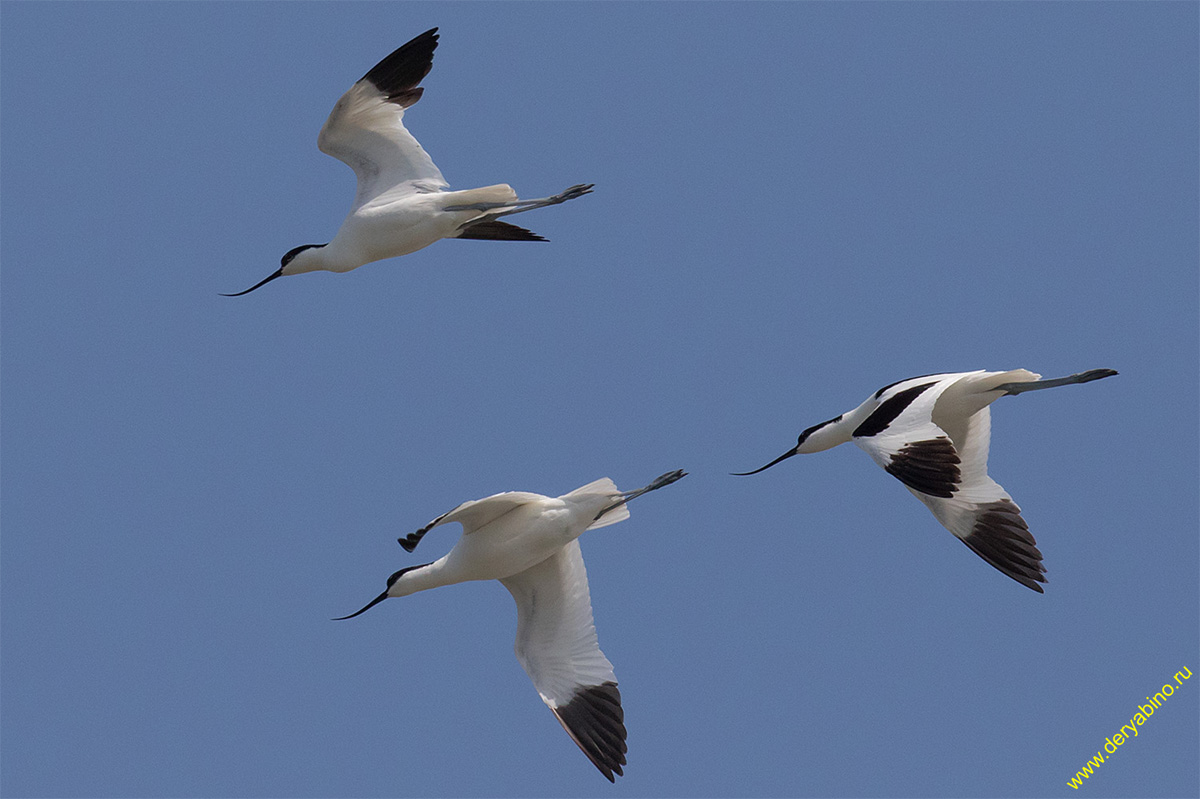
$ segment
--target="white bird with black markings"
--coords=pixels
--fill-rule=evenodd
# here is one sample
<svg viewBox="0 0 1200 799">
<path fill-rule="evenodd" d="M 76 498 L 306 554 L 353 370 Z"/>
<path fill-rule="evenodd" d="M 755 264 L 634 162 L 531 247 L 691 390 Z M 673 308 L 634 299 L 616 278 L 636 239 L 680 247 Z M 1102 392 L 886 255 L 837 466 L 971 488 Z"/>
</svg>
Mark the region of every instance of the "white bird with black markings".
<svg viewBox="0 0 1200 799">
<path fill-rule="evenodd" d="M 386 599 L 451 584 L 476 580 L 498 580 L 512 593 L 519 611 L 515 653 L 540 695 L 573 740 L 608 780 L 623 774 L 627 751 L 623 709 L 612 665 L 600 650 L 594 625 L 586 572 L 577 538 L 584 532 L 628 519 L 627 503 L 640 495 L 671 484 L 686 475 L 681 469 L 664 474 L 640 490 L 623 493 L 606 477 L 556 498 L 525 492 L 507 492 L 464 503 L 398 541 L 410 553 L 431 528 L 459 521 L 463 535 L 446 556 L 427 564 L 402 569 L 389 576 L 386 590 L 357 612 L 336 620 L 355 617 Z"/>
<path fill-rule="evenodd" d="M 503 222 L 498 218 L 568 201 L 591 192 L 592 184 L 575 185 L 556 195 L 534 200 L 520 200 L 511 186 L 504 184 L 451 192 L 440 170 L 403 124 L 404 111 L 420 99 L 424 90 L 418 84 L 430 71 L 438 39 L 436 27 L 409 41 L 377 64 L 339 99 L 318 135 L 318 149 L 350 165 L 357 177 L 357 189 L 352 208 L 335 237 L 326 244 L 308 244 L 292 249 L 282 257 L 280 269 L 247 290 L 223 296 L 242 296 L 281 276 L 323 270 L 343 273 L 373 261 L 409 254 L 445 238 L 515 241 L 547 241 L 531 231 Z"/>
<path fill-rule="evenodd" d="M 1003 396 L 1091 381 L 1117 375 L 1113 369 L 1098 369 L 1046 381 L 1026 369 L 1000 372 L 977 371 L 919 376 L 885 386 L 855 409 L 802 431 L 794 448 L 761 468 L 740 475 L 756 474 L 792 456 L 817 452 L 852 441 L 901 482 L 932 511 L 939 522 L 993 567 L 1040 594 L 1046 579 L 1041 554 L 1015 502 L 987 473 L 990 432 L 990 403 Z"/>
</svg>

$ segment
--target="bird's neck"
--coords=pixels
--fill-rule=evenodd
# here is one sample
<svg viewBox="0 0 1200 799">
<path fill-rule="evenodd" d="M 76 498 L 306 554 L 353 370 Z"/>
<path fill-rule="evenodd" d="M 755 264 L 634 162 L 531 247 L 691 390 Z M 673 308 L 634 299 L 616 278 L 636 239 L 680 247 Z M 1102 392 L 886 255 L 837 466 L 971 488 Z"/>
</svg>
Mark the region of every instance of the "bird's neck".
<svg viewBox="0 0 1200 799">
<path fill-rule="evenodd" d="M 447 557 L 443 557 L 435 562 L 414 568 L 401 575 L 392 585 L 387 592 L 390 597 L 402 597 L 421 591 L 461 582 L 461 578 L 456 577 L 453 569 L 449 566 Z"/>
<path fill-rule="evenodd" d="M 327 244 L 309 247 L 298 253 L 282 270 L 284 275 L 290 275 L 316 271 L 325 271 L 342 272 L 349 271 L 366 262 L 357 253 L 351 252 L 336 239 Z"/>
<path fill-rule="evenodd" d="M 820 425 L 809 431 L 797 448 L 797 454 L 809 454 L 826 450 L 850 441 L 853 431 L 858 424 L 867 414 L 860 414 L 861 407 Z"/>
<path fill-rule="evenodd" d="M 826 450 L 850 441 L 853 428 L 843 423 L 836 423 L 815 432 L 808 437 L 800 448 L 801 454 L 808 454 Z"/>
</svg>

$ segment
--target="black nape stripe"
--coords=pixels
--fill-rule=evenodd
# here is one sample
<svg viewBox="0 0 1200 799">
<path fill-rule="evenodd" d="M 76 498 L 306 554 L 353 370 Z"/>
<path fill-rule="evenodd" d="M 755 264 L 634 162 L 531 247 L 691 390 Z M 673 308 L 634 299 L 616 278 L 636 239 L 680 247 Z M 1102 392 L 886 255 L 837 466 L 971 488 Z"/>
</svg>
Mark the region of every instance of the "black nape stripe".
<svg viewBox="0 0 1200 799">
<path fill-rule="evenodd" d="M 405 573 L 431 565 L 433 563 L 426 563 L 418 565 L 404 568 L 392 574 L 387 581 L 387 587 L 389 588 Z"/>
<path fill-rule="evenodd" d="M 898 393 L 884 402 L 871 414 L 858 427 L 853 433 L 853 437 L 868 437 L 876 435 L 884 430 L 922 393 L 929 388 L 936 385 L 936 381 L 908 388 Z"/>
<path fill-rule="evenodd" d="M 961 461 L 952 443 L 944 435 L 934 439 L 912 442 L 893 455 L 885 470 L 912 489 L 927 495 L 949 499 L 957 490 L 961 475 L 959 465 Z"/>
<path fill-rule="evenodd" d="M 803 431 L 798 438 L 797 448 L 813 433 L 831 424 L 835 424 L 843 420 L 843 414 L 839 414 L 838 416 L 832 419 L 819 423 L 808 428 Z"/>
<path fill-rule="evenodd" d="M 286 266 L 301 252 L 309 249 L 325 247 L 327 244 L 305 244 L 294 248 L 285 253 L 281 260 L 281 268 Z"/>
</svg>

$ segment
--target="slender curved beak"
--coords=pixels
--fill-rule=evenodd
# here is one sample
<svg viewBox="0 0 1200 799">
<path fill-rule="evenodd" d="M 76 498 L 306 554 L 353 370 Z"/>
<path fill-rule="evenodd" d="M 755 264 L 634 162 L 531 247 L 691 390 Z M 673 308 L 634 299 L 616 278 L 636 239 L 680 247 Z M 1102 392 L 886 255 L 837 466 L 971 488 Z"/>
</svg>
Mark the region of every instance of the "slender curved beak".
<svg viewBox="0 0 1200 799">
<path fill-rule="evenodd" d="M 387 590 L 372 600 L 365 606 L 356 612 L 343 617 L 339 617 L 331 620 L 346 620 L 358 616 L 389 597 Z"/>
<path fill-rule="evenodd" d="M 220 296 L 235 297 L 244 295 L 256 289 L 277 278 L 282 276 L 282 266 L 281 268 L 266 278 L 250 288 L 240 292 L 229 294 L 221 293 Z"/>
<path fill-rule="evenodd" d="M 799 453 L 796 449 L 792 449 L 764 466 L 749 472 L 741 473 L 730 473 L 735 476 L 746 476 L 756 474 L 765 470 Z"/>
</svg>

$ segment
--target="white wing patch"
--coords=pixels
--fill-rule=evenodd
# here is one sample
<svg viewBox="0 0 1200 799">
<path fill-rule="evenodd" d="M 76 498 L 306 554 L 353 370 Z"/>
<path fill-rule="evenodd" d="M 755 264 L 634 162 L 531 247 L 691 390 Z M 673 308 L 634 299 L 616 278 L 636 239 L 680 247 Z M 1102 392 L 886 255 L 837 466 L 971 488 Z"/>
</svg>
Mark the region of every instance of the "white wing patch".
<svg viewBox="0 0 1200 799">
<path fill-rule="evenodd" d="M 528 492 L 504 492 L 486 498 L 464 502 L 433 520 L 418 530 L 397 540 L 406 551 L 412 552 L 423 537 L 433 528 L 440 525 L 455 522 L 462 523 L 464 536 L 470 534 L 493 522 L 508 513 L 526 504 L 546 500 L 544 496 Z"/>
<path fill-rule="evenodd" d="M 418 142 L 403 125 L 404 108 L 388 101 L 383 93 L 364 80 L 357 83 L 340 98 L 323 126 L 318 138 L 318 149 L 348 164 L 356 173 L 358 184 L 352 211 L 387 193 L 391 197 L 417 193 L 439 191 L 449 186 L 440 171 Z"/>
<path fill-rule="evenodd" d="M 517 658 L 530 677 L 536 690 L 575 742 L 610 781 L 625 763 L 625 730 L 613 666 L 600 650 L 593 620 L 586 572 L 578 541 L 572 541 L 551 557 L 501 582 L 512 594 L 518 607 L 518 626 L 514 650 Z"/>
<path fill-rule="evenodd" d="M 579 544 L 576 539 L 563 547 L 559 552 L 527 570 L 501 581 L 514 597 L 518 608 L 518 627 L 515 649 L 516 655 L 545 702 L 552 708 L 570 702 L 579 686 L 592 686 L 615 680 L 612 666 L 599 647 L 593 620 L 586 572 Z"/>
</svg>

